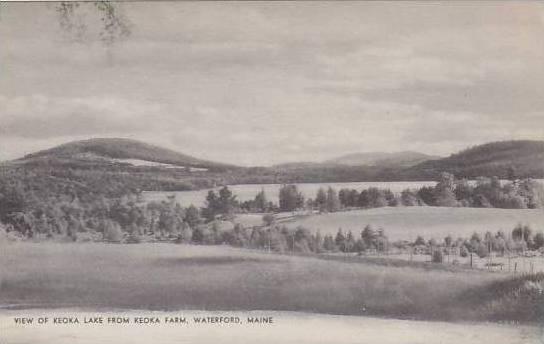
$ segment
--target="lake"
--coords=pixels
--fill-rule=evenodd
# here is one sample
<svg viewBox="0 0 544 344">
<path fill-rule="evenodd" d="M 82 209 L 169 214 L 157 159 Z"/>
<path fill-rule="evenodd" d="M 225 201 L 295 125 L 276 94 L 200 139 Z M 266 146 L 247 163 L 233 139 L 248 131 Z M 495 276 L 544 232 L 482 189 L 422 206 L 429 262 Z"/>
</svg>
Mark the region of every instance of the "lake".
<svg viewBox="0 0 544 344">
<path fill-rule="evenodd" d="M 414 189 L 418 189 L 425 186 L 433 186 L 437 183 L 433 181 L 411 181 L 403 182 L 363 182 L 341 183 L 304 183 L 296 184 L 298 188 L 306 198 L 314 198 L 319 188 L 325 188 L 332 187 L 338 191 L 343 188 L 354 189 L 361 191 L 368 188 L 373 187 L 384 189 L 386 188 L 395 193 L 399 193 L 403 190 L 409 188 Z M 173 192 L 151 191 L 143 192 L 144 201 L 160 201 L 165 200 L 169 195 L 174 195 L 178 203 L 185 207 L 192 204 L 198 207 L 205 205 L 206 196 L 209 190 L 219 190 L 219 187 L 214 189 L 205 189 L 201 190 Z M 255 195 L 262 190 L 264 190 L 269 201 L 271 201 L 277 204 L 279 191 L 282 184 L 242 184 L 240 185 L 229 185 L 229 189 L 236 195 L 238 200 L 243 201 L 254 199 Z"/>
</svg>

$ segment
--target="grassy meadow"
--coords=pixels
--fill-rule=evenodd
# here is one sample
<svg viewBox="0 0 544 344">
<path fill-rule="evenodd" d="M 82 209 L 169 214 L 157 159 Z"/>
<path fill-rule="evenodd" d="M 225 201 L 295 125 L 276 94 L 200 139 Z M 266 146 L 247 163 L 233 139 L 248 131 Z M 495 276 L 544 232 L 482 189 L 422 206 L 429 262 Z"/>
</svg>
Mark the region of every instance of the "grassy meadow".
<svg viewBox="0 0 544 344">
<path fill-rule="evenodd" d="M 447 235 L 467 237 L 476 232 L 482 235 L 487 231 L 495 232 L 502 230 L 508 233 L 519 223 L 530 225 L 535 230 L 544 230 L 544 211 L 540 209 L 508 209 L 486 208 L 459 208 L 437 207 L 386 207 L 370 209 L 347 211 L 316 215 L 299 217 L 294 220 L 284 223 L 289 227 L 294 228 L 300 225 L 315 231 L 319 230 L 323 234 L 336 234 L 338 228 L 342 228 L 344 232 L 352 230 L 357 236 L 368 223 L 375 228 L 383 227 L 389 240 L 414 240 L 418 235 L 422 235 L 425 239 L 433 238 L 442 239 Z M 244 219 L 242 215 L 239 219 L 243 224 Z"/>
<path fill-rule="evenodd" d="M 81 307 L 95 309 L 120 309 L 169 310 L 189 309 L 206 310 L 262 310 L 293 311 L 353 315 L 366 315 L 435 320 L 501 320 L 501 302 L 496 309 L 497 299 L 480 301 L 473 297 L 505 279 L 503 275 L 478 271 L 437 269 L 406 266 L 399 267 L 362 263 L 352 263 L 308 257 L 278 255 L 219 246 L 198 246 L 167 244 L 149 244 L 125 245 L 94 243 L 70 244 L 38 243 L 14 243 L 3 246 L 0 252 L 0 304 L 5 308 L 42 308 Z M 531 310 L 524 310 L 515 318 L 530 321 Z"/>
</svg>

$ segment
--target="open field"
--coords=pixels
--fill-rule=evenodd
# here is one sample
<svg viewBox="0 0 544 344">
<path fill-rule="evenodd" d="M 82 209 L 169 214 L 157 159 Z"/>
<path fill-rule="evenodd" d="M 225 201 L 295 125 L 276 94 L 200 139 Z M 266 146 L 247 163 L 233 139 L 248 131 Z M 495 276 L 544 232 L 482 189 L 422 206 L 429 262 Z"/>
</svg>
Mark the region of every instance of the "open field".
<svg viewBox="0 0 544 344">
<path fill-rule="evenodd" d="M 506 278 L 500 274 L 462 270 L 448 271 L 441 269 L 409 267 L 386 267 L 377 265 L 324 260 L 311 257 L 284 256 L 224 247 L 159 244 L 120 245 L 112 244 L 48 244 L 17 243 L 4 246 L 1 251 L 0 290 L 0 306 L 31 308 L 40 307 L 90 307 L 96 309 L 120 308 L 156 310 L 196 309 L 217 310 L 276 310 L 361 315 L 376 315 L 403 318 L 458 320 L 489 320 L 498 317 L 486 305 L 468 304 L 463 295 L 483 290 L 491 283 Z"/>
<path fill-rule="evenodd" d="M 540 209 L 507 209 L 485 208 L 458 208 L 436 207 L 386 207 L 380 208 L 339 212 L 301 217 L 293 221 L 286 222 L 287 226 L 293 228 L 300 225 L 315 231 L 319 230 L 323 234 L 335 234 L 341 227 L 345 232 L 351 230 L 357 236 L 368 223 L 376 228 L 383 227 L 390 240 L 415 240 L 417 235 L 421 235 L 426 239 L 432 238 L 441 239 L 450 234 L 455 238 L 460 236 L 468 237 L 475 231 L 482 235 L 487 231 L 495 232 L 502 230 L 508 233 L 519 223 L 530 225 L 535 230 L 544 230 L 544 211 Z"/>
<path fill-rule="evenodd" d="M 0 314 L 0 332 L 5 344 L 65 344 L 82 343 L 149 344 L 193 343 L 212 344 L 219 343 L 291 344 L 323 344 L 327 343 L 346 344 L 434 344 L 438 343 L 445 344 L 531 344 L 542 343 L 542 331 L 535 327 L 486 323 L 454 323 L 383 319 L 361 316 L 341 316 L 300 313 L 263 311 L 255 312 L 202 312 L 194 311 L 172 312 L 111 312 L 99 314 L 105 317 L 120 317 L 151 316 L 160 318 L 182 316 L 189 320 L 196 316 L 237 316 L 243 319 L 249 316 L 272 316 L 275 322 L 271 325 L 253 325 L 245 323 L 241 325 L 207 325 L 189 324 L 185 325 L 173 324 L 145 325 L 132 324 L 122 325 L 32 325 L 20 326 L 14 324 L 13 317 L 24 315 L 33 317 L 44 316 L 78 316 L 79 318 L 97 316 L 96 312 L 73 309 L 52 310 L 7 311 Z"/>
</svg>

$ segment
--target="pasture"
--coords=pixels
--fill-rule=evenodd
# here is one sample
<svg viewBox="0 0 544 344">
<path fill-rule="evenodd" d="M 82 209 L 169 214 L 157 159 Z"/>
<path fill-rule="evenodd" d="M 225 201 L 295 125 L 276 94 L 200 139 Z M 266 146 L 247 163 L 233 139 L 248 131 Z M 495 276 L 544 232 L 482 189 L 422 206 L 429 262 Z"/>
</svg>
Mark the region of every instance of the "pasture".
<svg viewBox="0 0 544 344">
<path fill-rule="evenodd" d="M 464 297 L 469 294 L 486 289 L 489 284 L 504 279 L 503 275 L 479 271 L 451 270 L 405 266 L 399 267 L 319 259 L 314 257 L 305 257 L 278 255 L 226 247 L 165 244 L 146 244 L 126 245 L 93 243 L 71 244 L 37 243 L 15 243 L 4 245 L 0 251 L 0 304 L 5 308 L 44 308 L 83 307 L 89 309 L 113 309 L 174 310 L 185 309 L 208 310 L 273 310 L 355 315 L 375 315 L 399 318 L 443 320 L 486 320 L 495 319 L 494 309 Z"/>
<path fill-rule="evenodd" d="M 284 223 L 289 227 L 303 226 L 313 231 L 319 231 L 323 234 L 336 234 L 339 228 L 346 232 L 351 230 L 357 236 L 366 225 L 371 225 L 375 228 L 384 228 L 389 240 L 415 240 L 418 235 L 422 235 L 426 239 L 434 238 L 440 240 L 449 234 L 456 238 L 460 236 L 469 237 L 474 231 L 482 235 L 487 231 L 495 232 L 501 230 L 508 234 L 519 223 L 530 225 L 535 230 L 544 230 L 544 211 L 540 209 L 508 209 L 486 208 L 458 208 L 436 207 L 386 207 L 370 209 L 347 211 L 316 215 L 300 216 Z M 243 214 L 238 219 L 243 223 Z"/>
</svg>

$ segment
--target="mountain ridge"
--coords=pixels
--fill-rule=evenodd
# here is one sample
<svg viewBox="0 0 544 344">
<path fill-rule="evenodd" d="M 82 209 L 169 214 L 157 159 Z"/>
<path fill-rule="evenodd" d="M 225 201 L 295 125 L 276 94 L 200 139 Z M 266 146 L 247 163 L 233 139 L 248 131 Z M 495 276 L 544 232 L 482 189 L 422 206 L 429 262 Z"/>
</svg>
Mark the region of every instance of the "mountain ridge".
<svg viewBox="0 0 544 344">
<path fill-rule="evenodd" d="M 98 169 L 108 166 L 130 166 L 130 160 L 143 160 L 158 163 L 151 168 L 169 168 L 161 164 L 169 164 L 182 168 L 201 168 L 214 172 L 219 172 L 232 183 L 242 183 L 344 181 L 401 180 L 434 180 L 443 172 L 450 172 L 461 178 L 474 178 L 480 176 L 497 176 L 505 179 L 515 175 L 522 177 L 544 178 L 544 141 L 534 140 L 518 140 L 490 142 L 465 149 L 446 157 L 437 159 L 433 156 L 411 151 L 392 153 L 377 152 L 348 154 L 325 162 L 300 162 L 280 164 L 269 167 L 242 167 L 200 159 L 168 149 L 131 139 L 117 138 L 96 138 L 70 142 L 48 149 L 29 154 L 14 162 L 19 164 L 54 165 L 69 167 L 81 167 Z M 344 164 L 333 162 L 346 158 Z M 228 171 L 239 171 L 235 173 L 221 173 Z M 368 165 L 360 165 L 361 161 Z"/>
</svg>

